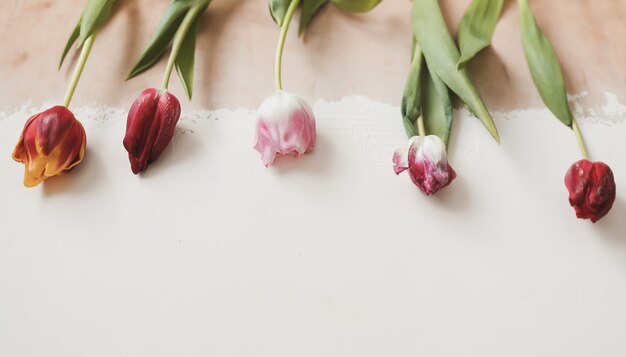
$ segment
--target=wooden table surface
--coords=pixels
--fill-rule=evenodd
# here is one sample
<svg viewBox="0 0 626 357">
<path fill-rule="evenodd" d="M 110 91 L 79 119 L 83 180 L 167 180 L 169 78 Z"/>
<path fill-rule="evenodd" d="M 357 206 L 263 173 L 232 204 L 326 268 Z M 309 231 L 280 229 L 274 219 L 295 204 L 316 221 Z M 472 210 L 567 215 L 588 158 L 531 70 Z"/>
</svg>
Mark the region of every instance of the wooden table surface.
<svg viewBox="0 0 626 357">
<path fill-rule="evenodd" d="M 409 17 L 411 2 L 404 0 L 385 0 L 369 14 L 349 14 L 327 5 L 313 22 L 307 34 L 298 40 L 295 25 L 286 43 L 283 75 L 285 88 L 299 93 L 311 101 L 321 98 L 332 100 L 351 94 L 360 94 L 397 105 L 401 96 L 409 60 L 411 30 Z M 273 63 L 278 30 L 268 14 L 266 0 L 214 0 L 202 19 L 196 55 L 195 97 L 187 109 L 230 107 L 255 108 L 273 88 Z M 622 20 L 626 10 L 626 0 L 530 0 L 540 24 L 553 43 L 562 63 L 570 94 L 588 93 L 580 102 L 590 110 L 605 103 L 604 92 L 616 93 L 621 102 L 626 102 L 626 23 Z M 65 42 L 79 16 L 85 0 L 5 0 L 0 3 L 0 108 L 12 108 L 24 103 L 57 102 L 61 100 L 71 73 L 74 57 L 58 72 L 56 67 Z M 119 2 L 112 18 L 98 37 L 76 94 L 74 104 L 103 104 L 127 107 L 142 89 L 159 85 L 166 62 L 165 57 L 150 71 L 128 82 L 124 79 L 146 44 L 168 2 L 164 0 L 126 0 Z M 507 1 L 493 39 L 493 47 L 482 52 L 470 65 L 471 72 L 491 109 L 502 110 L 541 105 L 525 63 L 521 46 L 517 5 L 514 1 Z M 442 0 L 441 5 L 454 32 L 469 0 Z M 182 97 L 184 92 L 175 78 L 171 88 Z"/>
</svg>

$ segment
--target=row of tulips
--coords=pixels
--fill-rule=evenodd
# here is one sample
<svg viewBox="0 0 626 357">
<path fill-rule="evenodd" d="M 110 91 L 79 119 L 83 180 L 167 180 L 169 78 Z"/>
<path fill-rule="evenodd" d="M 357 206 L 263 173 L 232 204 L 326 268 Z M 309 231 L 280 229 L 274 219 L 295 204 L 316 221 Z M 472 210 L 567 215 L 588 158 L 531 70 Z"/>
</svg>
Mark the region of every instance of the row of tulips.
<svg viewBox="0 0 626 357">
<path fill-rule="evenodd" d="M 408 146 L 396 150 L 393 155 L 393 168 L 396 174 L 407 171 L 414 184 L 426 195 L 431 195 L 451 184 L 457 175 L 448 162 L 446 151 L 452 127 L 452 107 L 450 93 L 455 93 L 486 127 L 495 140 L 499 142 L 497 128 L 464 67 L 477 52 L 489 45 L 504 0 L 473 0 L 462 20 L 456 44 L 447 28 L 437 0 L 414 0 L 412 19 L 414 33 L 412 59 L 401 107 L 403 122 L 409 138 Z M 123 144 L 128 153 L 132 172 L 138 174 L 158 159 L 173 137 L 181 111 L 180 101 L 167 89 L 172 71 L 176 68 L 187 95 L 191 100 L 196 33 L 201 15 L 210 4 L 210 0 L 172 0 L 143 54 L 129 75 L 129 79 L 150 68 L 172 46 L 161 87 L 147 89 L 140 94 L 129 110 Z M 36 186 L 48 178 L 69 171 L 83 160 L 85 154 L 86 136 L 84 128 L 68 108 L 98 31 L 111 14 L 115 0 L 89 0 L 78 23 L 63 52 L 61 63 L 76 40 L 81 51 L 62 106 L 55 106 L 28 119 L 13 153 L 14 160 L 25 164 L 24 186 Z M 276 57 L 276 91 L 262 103 L 257 113 L 255 150 L 260 153 L 263 164 L 270 167 L 277 155 L 302 155 L 314 150 L 316 142 L 316 128 L 314 115 L 309 105 L 301 97 L 283 90 L 281 75 L 282 55 L 287 32 L 295 12 L 301 6 L 300 33 L 305 31 L 311 20 L 325 3 L 331 3 L 346 11 L 365 12 L 375 7 L 381 0 L 282 0 L 269 0 L 270 14 L 280 28 Z M 616 195 L 613 173 L 605 163 L 589 161 L 582 134 L 568 106 L 562 72 L 551 44 L 539 28 L 526 0 L 519 0 L 524 47 L 530 70 L 538 90 L 547 106 L 559 120 L 572 129 L 578 139 L 583 159 L 573 164 L 565 176 L 570 202 L 578 217 L 597 221 L 610 211 Z"/>
</svg>

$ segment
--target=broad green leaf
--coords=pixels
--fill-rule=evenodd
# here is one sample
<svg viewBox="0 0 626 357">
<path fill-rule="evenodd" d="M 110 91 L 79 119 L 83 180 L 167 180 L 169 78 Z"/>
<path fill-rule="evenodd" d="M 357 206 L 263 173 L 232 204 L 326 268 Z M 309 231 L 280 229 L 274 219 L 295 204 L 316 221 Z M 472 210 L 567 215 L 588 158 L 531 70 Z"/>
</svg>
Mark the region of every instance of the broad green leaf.
<svg viewBox="0 0 626 357">
<path fill-rule="evenodd" d="M 200 19 L 199 15 L 194 21 L 194 23 L 187 33 L 183 42 L 179 53 L 176 59 L 176 68 L 188 98 L 191 100 L 193 89 L 194 65 L 195 50 L 196 44 L 196 37 L 198 25 Z"/>
<path fill-rule="evenodd" d="M 302 7 L 302 11 L 300 16 L 299 31 L 299 35 L 302 35 L 307 29 L 309 24 L 312 19 L 323 6 L 329 2 L 329 0 L 303 0 Z"/>
<path fill-rule="evenodd" d="M 107 20 L 109 18 L 114 0 L 89 0 L 82 14 L 79 37 L 79 45 L 82 45 L 86 39 L 97 31 Z"/>
<path fill-rule="evenodd" d="M 425 57 L 427 64 L 431 71 L 445 83 L 452 91 L 458 95 L 468 108 L 483 124 L 495 140 L 499 143 L 499 135 L 494 122 L 477 90 L 469 77 L 466 69 L 462 68 L 458 70 L 456 65 L 460 57 L 460 53 L 454 42 L 446 25 L 437 0 L 414 0 L 412 19 L 414 33 Z"/>
<path fill-rule="evenodd" d="M 73 31 L 70 36 L 62 53 L 59 65 L 59 69 L 60 69 L 63 63 L 65 58 L 69 52 L 69 51 L 78 38 L 80 33 L 81 22 L 80 18 L 79 20 Z"/>
<path fill-rule="evenodd" d="M 538 26 L 527 0 L 519 0 L 523 45 L 528 65 L 534 82 L 545 104 L 559 120 L 569 127 L 572 127 L 572 115 L 568 104 L 564 78 L 555 52 L 550 42 Z"/>
<path fill-rule="evenodd" d="M 270 13 L 274 21 L 281 27 L 284 19 L 286 15 L 287 10 L 292 0 L 269 0 L 269 7 Z"/>
<path fill-rule="evenodd" d="M 453 116 L 453 110 L 448 87 L 433 73 L 426 67 L 422 76 L 422 102 L 421 107 L 425 130 L 427 135 L 436 135 L 440 137 L 447 147 L 451 131 Z"/>
<path fill-rule="evenodd" d="M 173 0 L 166 10 L 156 30 L 140 58 L 128 76 L 127 80 L 132 78 L 143 72 L 151 67 L 158 61 L 165 51 L 170 45 L 176 32 L 186 13 L 193 4 L 193 1 L 185 0 Z"/>
<path fill-rule="evenodd" d="M 331 2 L 341 9 L 346 11 L 353 12 L 365 12 L 369 11 L 379 4 L 383 0 L 331 0 Z"/>
<path fill-rule="evenodd" d="M 414 42 L 414 46 L 413 50 L 411 63 L 401 103 L 401 111 L 404 127 L 408 137 L 410 138 L 417 135 L 416 128 L 416 123 L 421 114 L 421 90 L 422 82 L 421 77 L 423 72 L 424 62 L 420 48 Z"/>
<path fill-rule="evenodd" d="M 457 36 L 461 53 L 461 56 L 457 64 L 458 69 L 462 67 L 479 52 L 490 44 L 495 27 L 500 16 L 504 0 L 473 0 L 462 18 Z"/>
</svg>

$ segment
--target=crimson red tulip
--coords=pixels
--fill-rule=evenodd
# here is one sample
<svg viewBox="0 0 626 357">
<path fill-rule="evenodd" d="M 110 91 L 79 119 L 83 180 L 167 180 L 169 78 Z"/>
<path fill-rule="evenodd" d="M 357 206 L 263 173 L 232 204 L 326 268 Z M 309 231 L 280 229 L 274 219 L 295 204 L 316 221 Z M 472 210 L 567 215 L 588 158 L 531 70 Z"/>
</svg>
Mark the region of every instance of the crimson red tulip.
<svg viewBox="0 0 626 357">
<path fill-rule="evenodd" d="M 35 115 L 28 119 L 12 155 L 15 161 L 25 164 L 24 186 L 29 187 L 34 187 L 48 178 L 60 174 L 71 169 L 82 161 L 84 157 L 86 142 L 86 135 L 83 127 L 70 110 L 63 106 L 56 106 Z"/>
<path fill-rule="evenodd" d="M 137 174 L 143 171 L 160 156 L 171 140 L 174 134 L 176 125 L 179 119 L 181 110 L 180 103 L 174 95 L 167 91 L 151 88 L 143 91 L 135 101 L 130 109 L 127 120 L 126 133 L 123 144 L 128 152 L 132 173 Z"/>
<path fill-rule="evenodd" d="M 573 164 L 569 169 L 565 176 L 565 184 L 569 192 L 569 200 L 571 205 L 575 210 L 577 217 L 583 219 L 589 219 L 594 223 L 607 214 L 611 208 L 616 198 L 616 188 L 613 173 L 609 166 L 602 162 L 592 162 L 588 160 L 580 160 Z"/>
</svg>

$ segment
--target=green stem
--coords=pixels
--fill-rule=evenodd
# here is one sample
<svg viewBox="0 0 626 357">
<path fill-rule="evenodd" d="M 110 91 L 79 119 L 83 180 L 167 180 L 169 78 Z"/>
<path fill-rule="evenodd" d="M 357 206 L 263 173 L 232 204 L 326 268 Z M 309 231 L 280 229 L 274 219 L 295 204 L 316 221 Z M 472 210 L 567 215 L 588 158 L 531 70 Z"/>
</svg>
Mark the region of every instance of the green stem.
<svg viewBox="0 0 626 357">
<path fill-rule="evenodd" d="M 425 128 L 424 124 L 424 120 L 422 115 L 418 116 L 417 125 L 419 135 L 423 137 L 426 136 Z"/>
<path fill-rule="evenodd" d="M 282 55 L 287 32 L 296 9 L 300 1 L 301 0 L 292 0 L 288 8 L 283 21 L 282 25 L 276 53 L 275 72 L 275 82 L 277 90 L 282 90 L 282 80 L 281 75 L 282 59 Z"/>
<path fill-rule="evenodd" d="M 195 5 L 189 9 L 176 33 L 164 75 L 162 85 L 163 90 L 167 90 L 172 72 L 176 62 L 176 60 L 180 51 L 185 38 L 196 18 L 207 6 Z"/>
<path fill-rule="evenodd" d="M 64 98 L 63 105 L 66 107 L 68 107 L 71 101 L 76 88 L 82 73 L 91 50 L 96 36 L 96 34 L 94 33 L 86 39 L 84 43 L 77 63 L 75 68 Z"/>
<path fill-rule="evenodd" d="M 572 128 L 576 137 L 583 159 L 588 160 L 589 158 L 586 146 L 581 132 L 576 120 L 572 117 Z"/>
</svg>

